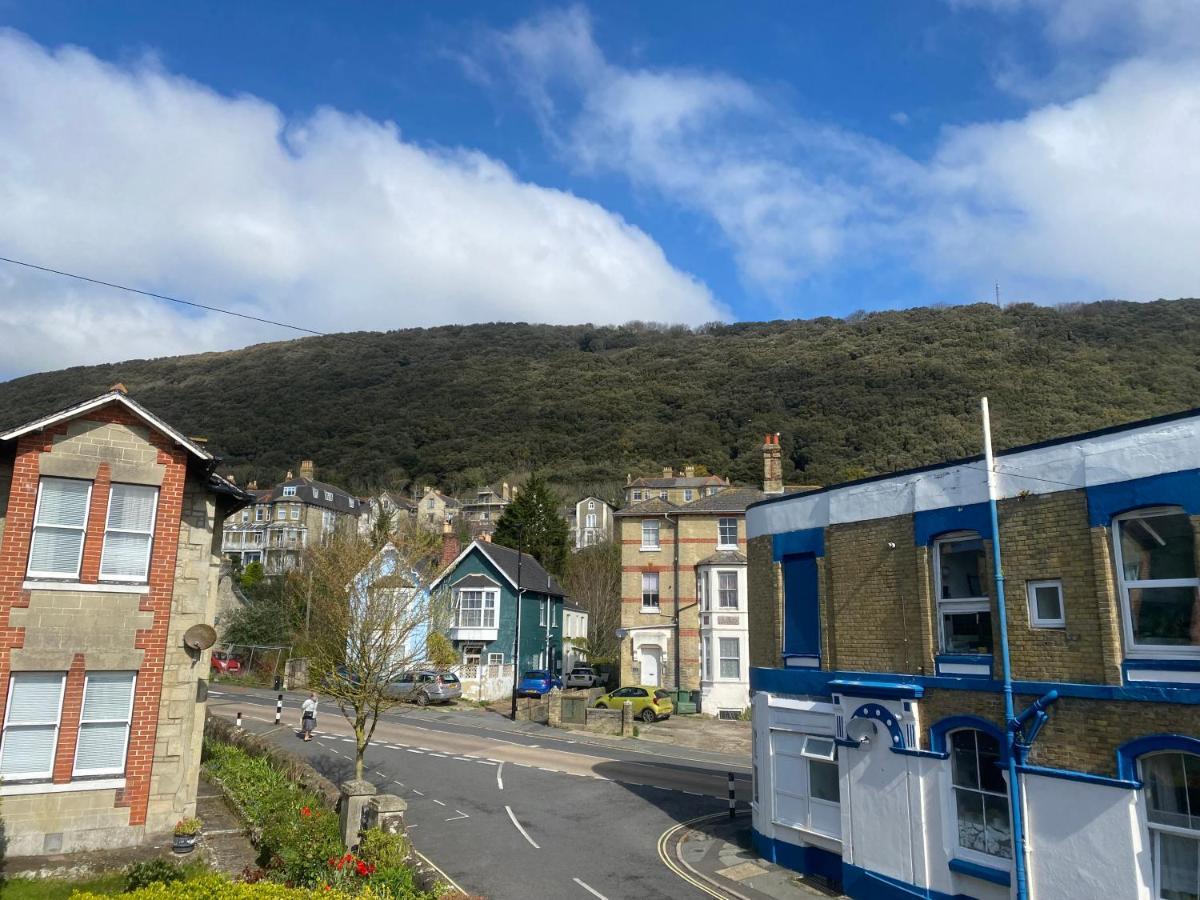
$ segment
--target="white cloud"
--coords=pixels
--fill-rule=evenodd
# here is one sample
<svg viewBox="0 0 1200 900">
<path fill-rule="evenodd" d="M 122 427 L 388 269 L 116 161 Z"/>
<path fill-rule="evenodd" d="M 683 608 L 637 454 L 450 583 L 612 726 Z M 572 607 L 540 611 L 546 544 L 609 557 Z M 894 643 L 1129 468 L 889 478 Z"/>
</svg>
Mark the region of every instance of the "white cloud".
<svg viewBox="0 0 1200 900">
<path fill-rule="evenodd" d="M 326 109 L 289 122 L 272 104 L 250 96 L 227 97 L 163 70 L 150 60 L 131 67 L 110 65 L 75 47 L 50 52 L 14 32 L 0 32 L 0 254 L 328 331 L 500 320 L 620 322 L 634 318 L 697 323 L 727 315 L 701 282 L 671 266 L 653 239 L 604 208 L 567 193 L 521 182 L 503 164 L 471 150 L 422 147 L 404 140 L 396 126 Z M 209 314 L 180 314 L 177 308 L 0 265 L 0 333 L 23 337 L 0 347 L 0 376 L 76 363 L 199 351 L 289 335 Z"/>
</svg>

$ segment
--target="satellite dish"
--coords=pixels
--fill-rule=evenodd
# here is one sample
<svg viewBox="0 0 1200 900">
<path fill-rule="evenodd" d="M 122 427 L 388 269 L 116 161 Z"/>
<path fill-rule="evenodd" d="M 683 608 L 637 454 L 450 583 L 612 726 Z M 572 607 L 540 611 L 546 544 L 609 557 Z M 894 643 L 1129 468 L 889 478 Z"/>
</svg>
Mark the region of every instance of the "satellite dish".
<svg viewBox="0 0 1200 900">
<path fill-rule="evenodd" d="M 629 633 L 627 629 L 623 628 L 617 628 L 614 633 L 617 638 L 621 640 L 625 639 Z"/>
<path fill-rule="evenodd" d="M 189 649 L 198 652 L 210 648 L 216 642 L 217 636 L 215 629 L 207 624 L 197 624 L 187 629 L 183 636 L 183 645 Z"/>
<path fill-rule="evenodd" d="M 869 719 L 859 717 L 853 718 L 846 724 L 846 732 L 847 738 L 860 744 L 865 742 L 869 742 L 872 737 L 877 734 L 877 726 L 875 722 Z"/>
</svg>

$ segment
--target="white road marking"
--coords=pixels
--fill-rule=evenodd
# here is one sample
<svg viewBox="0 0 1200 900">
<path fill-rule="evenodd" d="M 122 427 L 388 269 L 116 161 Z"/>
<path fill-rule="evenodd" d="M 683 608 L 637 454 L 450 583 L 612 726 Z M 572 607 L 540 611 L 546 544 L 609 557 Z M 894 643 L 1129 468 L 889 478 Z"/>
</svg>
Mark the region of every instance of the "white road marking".
<svg viewBox="0 0 1200 900">
<path fill-rule="evenodd" d="M 395 781 L 392 783 L 400 787 L 404 787 L 404 783 L 399 781 Z"/>
<path fill-rule="evenodd" d="M 446 758 L 448 757 L 444 754 L 433 752 L 432 751 L 429 755 L 439 758 Z"/>
<path fill-rule="evenodd" d="M 412 792 L 420 796 L 424 796 L 424 793 L 418 790 L 412 788 Z"/>
<path fill-rule="evenodd" d="M 487 760 L 475 759 L 474 762 L 485 765 L 492 766 L 497 765 L 497 763 L 491 760 Z"/>
<path fill-rule="evenodd" d="M 432 803 L 433 802 L 444 807 L 447 805 L 442 801 L 436 799 L 432 799 Z"/>
<path fill-rule="evenodd" d="M 406 748 L 406 752 L 410 752 L 418 754 L 423 754 L 423 751 L 415 749 L 410 748 Z"/>
<path fill-rule="evenodd" d="M 496 763 L 500 763 L 503 761 L 493 758 L 488 758 L 486 759 L 490 762 Z"/>
<path fill-rule="evenodd" d="M 447 822 L 463 819 L 469 818 L 469 816 L 461 811 L 456 809 L 455 812 L 459 814 L 455 817 L 452 817 L 445 820 Z"/>
<path fill-rule="evenodd" d="M 434 751 L 429 748 L 422 747 L 418 747 L 421 751 L 429 753 L 433 753 Z"/>
<path fill-rule="evenodd" d="M 496 775 L 498 787 L 498 789 L 503 790 L 504 788 L 502 779 L 503 763 L 502 761 L 498 766 Z"/>
<path fill-rule="evenodd" d="M 529 764 L 517 762 L 518 763 L 515 763 L 517 766 L 529 768 L 533 768 L 532 764 Z"/>
<path fill-rule="evenodd" d="M 506 805 L 505 808 L 513 824 L 525 839 L 536 849 L 540 849 L 540 847 L 529 835 L 519 822 L 510 807 Z"/>
<path fill-rule="evenodd" d="M 577 877 L 572 880 L 600 900 L 607 900 L 606 897 L 578 878 Z"/>
<path fill-rule="evenodd" d="M 559 771 L 551 768 L 539 767 L 537 767 L 542 771 L 555 773 Z"/>
</svg>

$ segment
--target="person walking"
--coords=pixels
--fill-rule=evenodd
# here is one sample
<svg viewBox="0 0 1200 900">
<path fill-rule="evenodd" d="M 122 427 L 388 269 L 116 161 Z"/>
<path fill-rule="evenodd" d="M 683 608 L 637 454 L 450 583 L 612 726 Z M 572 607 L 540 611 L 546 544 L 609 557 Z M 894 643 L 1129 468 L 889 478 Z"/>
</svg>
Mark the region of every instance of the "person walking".
<svg viewBox="0 0 1200 900">
<path fill-rule="evenodd" d="M 310 742 L 312 739 L 312 732 L 315 726 L 315 722 L 318 703 L 316 693 L 310 693 L 309 697 L 302 704 L 302 734 L 304 742 Z"/>
</svg>

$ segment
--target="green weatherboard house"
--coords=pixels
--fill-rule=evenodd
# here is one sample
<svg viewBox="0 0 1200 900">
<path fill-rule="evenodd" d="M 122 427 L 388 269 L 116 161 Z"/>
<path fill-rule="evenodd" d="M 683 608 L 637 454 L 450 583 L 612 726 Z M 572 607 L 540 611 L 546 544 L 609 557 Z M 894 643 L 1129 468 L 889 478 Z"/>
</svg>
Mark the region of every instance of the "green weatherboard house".
<svg viewBox="0 0 1200 900">
<path fill-rule="evenodd" d="M 431 590 L 448 589 L 453 597 L 454 617 L 448 634 L 464 668 L 507 666 L 512 664 L 516 621 L 518 580 L 518 551 L 482 540 L 476 540 L 464 549 L 431 585 Z M 521 623 L 518 670 L 547 669 L 560 674 L 563 660 L 562 628 L 564 592 L 561 586 L 531 555 L 523 552 L 520 556 Z"/>
</svg>

